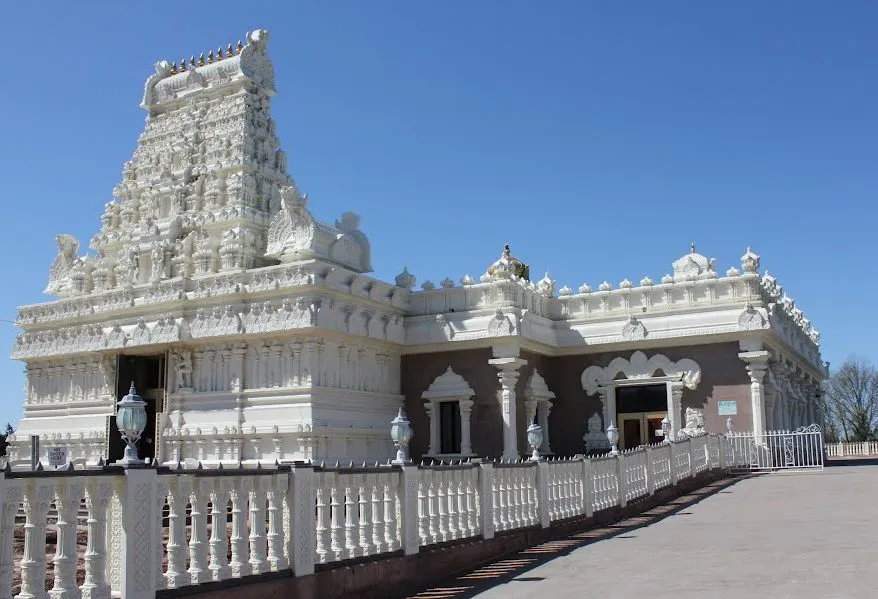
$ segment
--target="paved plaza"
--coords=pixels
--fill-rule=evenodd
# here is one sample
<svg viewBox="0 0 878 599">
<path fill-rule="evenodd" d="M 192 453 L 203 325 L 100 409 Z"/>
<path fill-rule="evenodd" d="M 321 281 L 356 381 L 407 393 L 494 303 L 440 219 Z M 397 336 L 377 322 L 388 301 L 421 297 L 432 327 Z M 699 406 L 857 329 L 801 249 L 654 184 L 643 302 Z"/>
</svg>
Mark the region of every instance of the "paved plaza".
<svg viewBox="0 0 878 599">
<path fill-rule="evenodd" d="M 530 599 L 535 597 L 662 598 L 729 598 L 744 597 L 787 598 L 874 598 L 878 592 L 878 551 L 878 519 L 875 515 L 878 498 L 878 465 L 830 467 L 822 472 L 774 473 L 741 480 L 695 502 L 689 501 L 677 513 L 636 529 L 637 520 L 620 523 L 616 535 L 562 553 L 539 566 L 539 549 L 526 551 L 421 594 L 417 597 L 477 597 L 481 599 Z"/>
</svg>

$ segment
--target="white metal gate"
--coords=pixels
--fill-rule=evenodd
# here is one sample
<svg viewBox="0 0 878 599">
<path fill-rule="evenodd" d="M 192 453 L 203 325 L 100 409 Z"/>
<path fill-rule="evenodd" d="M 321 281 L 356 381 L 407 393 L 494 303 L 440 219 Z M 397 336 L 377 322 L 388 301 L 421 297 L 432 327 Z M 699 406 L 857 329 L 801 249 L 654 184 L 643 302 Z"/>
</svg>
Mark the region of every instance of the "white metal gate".
<svg viewBox="0 0 878 599">
<path fill-rule="evenodd" d="M 819 426 L 815 424 L 805 427 L 801 427 L 794 431 L 769 431 L 761 435 L 756 435 L 751 432 L 733 432 L 728 435 L 732 452 L 731 467 L 735 469 L 756 471 L 786 469 L 824 469 L 824 450 L 823 435 Z"/>
</svg>

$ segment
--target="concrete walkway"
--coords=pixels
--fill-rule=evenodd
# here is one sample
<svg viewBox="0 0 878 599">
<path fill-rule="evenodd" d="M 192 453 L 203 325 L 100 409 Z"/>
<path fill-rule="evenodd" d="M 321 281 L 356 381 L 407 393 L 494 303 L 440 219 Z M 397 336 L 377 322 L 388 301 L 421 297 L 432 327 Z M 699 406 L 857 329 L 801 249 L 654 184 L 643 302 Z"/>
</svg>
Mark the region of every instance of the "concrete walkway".
<svg viewBox="0 0 878 599">
<path fill-rule="evenodd" d="M 619 523 L 619 534 L 569 551 L 537 566 L 540 548 L 528 550 L 420 594 L 418 598 L 475 597 L 482 599 L 546 598 L 565 597 L 678 599 L 695 598 L 878 598 L 878 465 L 829 467 L 822 472 L 769 474 L 742 480 L 668 517 L 641 528 L 630 528 L 637 522 Z"/>
</svg>

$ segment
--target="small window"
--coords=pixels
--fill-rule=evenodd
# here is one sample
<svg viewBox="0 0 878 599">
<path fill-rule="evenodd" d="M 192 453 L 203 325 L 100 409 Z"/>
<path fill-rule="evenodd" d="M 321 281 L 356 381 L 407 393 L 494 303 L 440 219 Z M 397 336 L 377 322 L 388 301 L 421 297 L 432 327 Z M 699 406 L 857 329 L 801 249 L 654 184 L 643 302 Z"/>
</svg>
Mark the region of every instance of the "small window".
<svg viewBox="0 0 878 599">
<path fill-rule="evenodd" d="M 461 427 L 460 406 L 457 401 L 439 402 L 440 422 L 440 452 L 444 454 L 459 454 L 461 451 Z"/>
</svg>

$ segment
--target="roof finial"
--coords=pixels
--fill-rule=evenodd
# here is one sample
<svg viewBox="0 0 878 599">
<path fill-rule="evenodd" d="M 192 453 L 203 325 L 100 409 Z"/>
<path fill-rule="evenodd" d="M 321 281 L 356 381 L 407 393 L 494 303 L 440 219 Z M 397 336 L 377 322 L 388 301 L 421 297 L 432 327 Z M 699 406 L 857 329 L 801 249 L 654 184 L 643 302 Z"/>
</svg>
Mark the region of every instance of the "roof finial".
<svg viewBox="0 0 878 599">
<path fill-rule="evenodd" d="M 214 61 L 214 57 L 213 52 L 211 49 L 208 54 L 207 60 L 208 64 L 212 64 Z"/>
<path fill-rule="evenodd" d="M 203 53 L 202 53 L 199 58 L 198 62 L 198 66 L 204 66 L 205 64 L 205 58 Z"/>
<path fill-rule="evenodd" d="M 240 40 L 238 40 L 236 47 L 236 53 L 240 53 L 244 46 Z"/>
<path fill-rule="evenodd" d="M 229 43 L 227 49 L 227 54 L 226 52 L 227 57 L 231 57 L 234 53 L 233 47 L 231 43 Z"/>
<path fill-rule="evenodd" d="M 691 253 L 695 253 L 696 249 L 695 248 L 695 244 L 693 241 L 690 245 L 690 251 Z"/>
<path fill-rule="evenodd" d="M 510 246 L 508 243 L 504 245 L 504 249 L 503 254 L 507 256 L 509 256 L 511 252 L 510 247 Z"/>
</svg>

